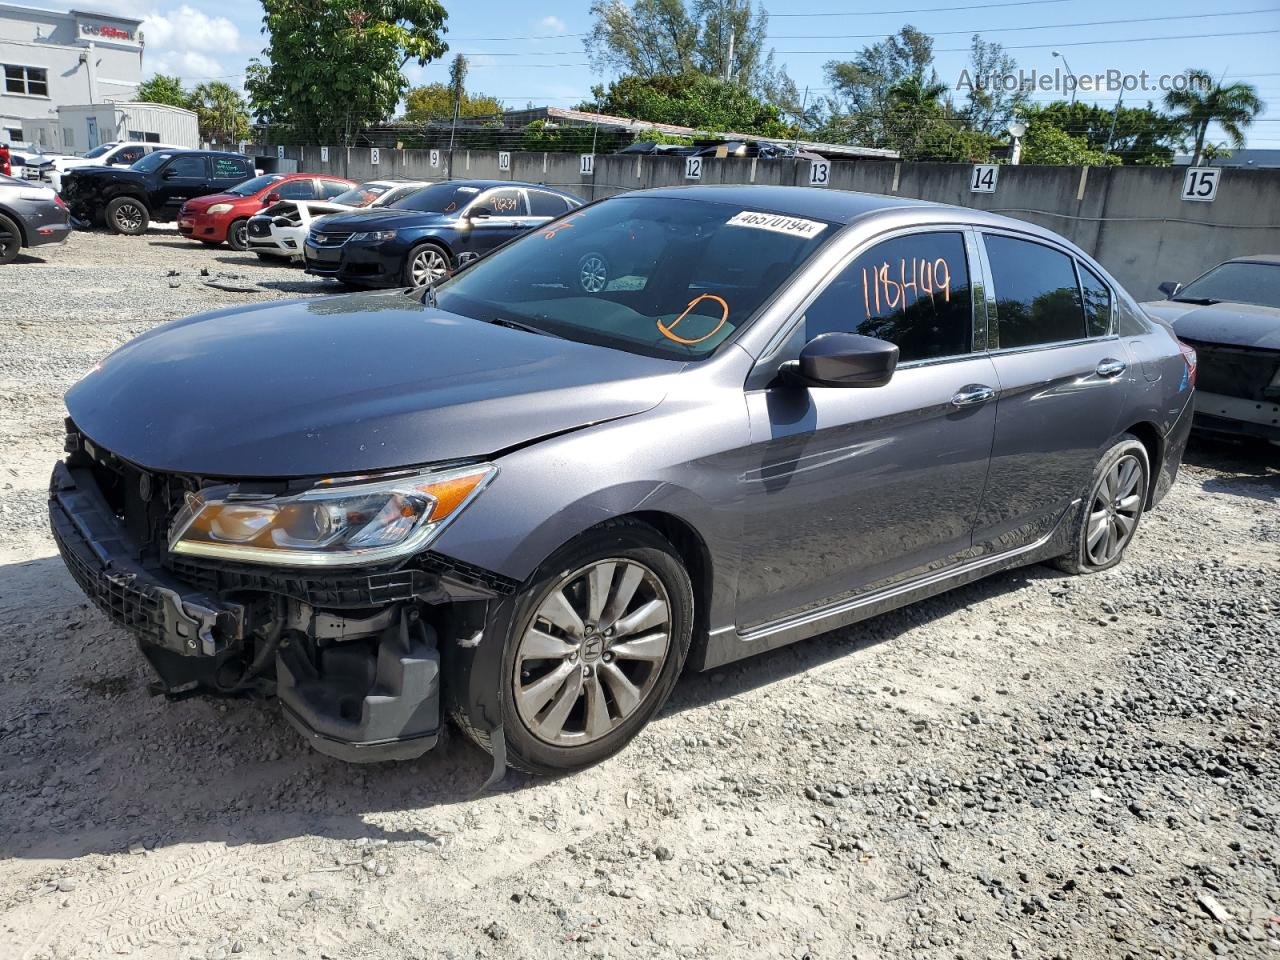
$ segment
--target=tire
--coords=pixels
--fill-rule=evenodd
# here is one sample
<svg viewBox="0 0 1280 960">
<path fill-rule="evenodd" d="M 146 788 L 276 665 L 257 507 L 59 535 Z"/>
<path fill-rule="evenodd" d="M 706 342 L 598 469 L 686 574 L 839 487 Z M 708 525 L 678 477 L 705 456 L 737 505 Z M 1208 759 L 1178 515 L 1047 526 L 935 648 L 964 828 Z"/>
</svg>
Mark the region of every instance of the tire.
<svg viewBox="0 0 1280 960">
<path fill-rule="evenodd" d="M 145 233 L 150 221 L 149 213 L 144 202 L 134 197 L 117 197 L 108 203 L 105 210 L 106 226 L 115 233 L 130 236 L 136 236 Z"/>
<path fill-rule="evenodd" d="M 1075 575 L 1101 572 L 1117 565 L 1136 534 L 1149 494 L 1151 470 L 1146 447 L 1135 437 L 1126 433 L 1116 437 L 1100 460 L 1073 526 L 1071 537 L 1072 551 L 1049 561 L 1059 569 Z"/>
<path fill-rule="evenodd" d="M 502 651 L 500 697 L 508 765 L 532 774 L 554 775 L 586 768 L 619 752 L 667 701 L 687 657 L 692 634 L 694 603 L 691 579 L 673 547 L 652 528 L 642 523 L 618 521 L 593 529 L 560 549 L 538 569 L 517 595 L 513 620 Z M 488 737 L 464 721 L 459 724 L 482 748 L 492 752 Z M 599 619 L 591 619 L 593 581 L 597 588 Z M 577 616 L 585 625 L 585 630 L 567 629 Z"/>
<path fill-rule="evenodd" d="M 575 284 L 583 293 L 594 296 L 604 291 L 612 277 L 612 269 L 609 260 L 602 254 L 595 252 L 588 252 L 579 260 Z"/>
<path fill-rule="evenodd" d="M 227 231 L 226 242 L 231 249 L 238 251 L 248 251 L 247 218 L 240 218 L 230 224 Z"/>
<path fill-rule="evenodd" d="M 6 216 L 0 214 L 0 265 L 11 263 L 16 259 L 22 246 L 22 237 L 19 227 L 13 220 Z"/>
<path fill-rule="evenodd" d="M 412 249 L 406 257 L 401 276 L 402 285 L 408 287 L 423 286 L 431 280 L 438 281 L 449 275 L 450 261 L 448 253 L 436 243 L 421 243 Z"/>
</svg>

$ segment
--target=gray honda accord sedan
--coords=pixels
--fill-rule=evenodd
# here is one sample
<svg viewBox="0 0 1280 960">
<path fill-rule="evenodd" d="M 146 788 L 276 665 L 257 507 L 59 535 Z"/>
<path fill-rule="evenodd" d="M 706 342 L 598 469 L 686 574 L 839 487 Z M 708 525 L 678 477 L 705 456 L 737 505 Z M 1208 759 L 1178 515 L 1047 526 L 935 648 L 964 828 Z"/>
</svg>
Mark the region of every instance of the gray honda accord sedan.
<svg viewBox="0 0 1280 960">
<path fill-rule="evenodd" d="M 449 716 L 504 766 L 546 774 L 579 768 L 618 752 L 662 707 L 683 669 L 705 670 L 870 617 L 1010 567 L 1047 560 L 1074 574 L 1112 568 L 1175 478 L 1189 429 L 1196 356 L 1144 313 L 1097 263 L 1049 230 L 976 211 L 873 195 L 763 186 L 669 189 L 629 193 L 581 209 L 528 233 L 432 287 L 234 308 L 160 326 L 114 352 L 67 393 L 67 456 L 53 470 L 50 523 L 70 572 L 107 615 L 133 632 L 165 695 L 275 694 L 287 718 L 319 750 L 351 761 L 411 758 L 431 748 Z"/>
</svg>

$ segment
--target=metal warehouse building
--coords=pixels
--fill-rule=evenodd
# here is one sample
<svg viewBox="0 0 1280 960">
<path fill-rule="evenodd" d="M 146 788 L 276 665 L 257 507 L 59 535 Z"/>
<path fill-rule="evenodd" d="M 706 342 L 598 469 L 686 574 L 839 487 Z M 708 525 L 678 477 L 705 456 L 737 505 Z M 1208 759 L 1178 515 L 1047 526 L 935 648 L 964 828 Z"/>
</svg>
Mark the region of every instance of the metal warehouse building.
<svg viewBox="0 0 1280 960">
<path fill-rule="evenodd" d="M 0 92 L 0 141 L 11 142 L 34 138 L 24 136 L 24 127 L 29 121 L 55 122 L 60 106 L 86 104 L 101 105 L 134 97 L 141 79 L 143 44 L 139 20 L 86 11 L 61 12 L 0 3 L 0 69 L 4 73 Z M 60 142 L 59 148 L 75 152 L 90 149 L 88 126 L 71 125 L 72 143 Z M 101 141 L 112 139 L 119 126 L 112 117 L 112 136 L 99 136 Z"/>
<path fill-rule="evenodd" d="M 197 115 L 192 111 L 167 105 L 142 102 L 116 102 L 60 106 L 55 119 L 23 121 L 24 140 L 51 152 L 83 153 L 104 142 L 131 140 L 194 148 L 200 146 Z"/>
</svg>

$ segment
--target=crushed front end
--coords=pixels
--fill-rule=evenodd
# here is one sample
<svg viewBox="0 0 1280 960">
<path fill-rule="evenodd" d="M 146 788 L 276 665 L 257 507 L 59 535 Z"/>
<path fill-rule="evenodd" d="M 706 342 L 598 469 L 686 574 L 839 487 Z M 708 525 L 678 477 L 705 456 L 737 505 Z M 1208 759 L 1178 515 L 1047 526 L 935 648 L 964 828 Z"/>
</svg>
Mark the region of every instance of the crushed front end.
<svg viewBox="0 0 1280 960">
<path fill-rule="evenodd" d="M 94 444 L 69 421 L 65 459 L 54 466 L 49 502 L 51 528 L 67 568 L 88 597 L 112 620 L 130 630 L 155 673 L 154 691 L 174 698 L 192 695 L 277 695 L 288 719 L 319 751 L 351 762 L 416 758 L 435 745 L 446 711 L 443 698 L 442 639 L 480 635 L 491 605 L 512 594 L 515 584 L 499 576 L 423 551 L 385 562 L 360 566 L 287 566 L 185 555 L 169 549 L 176 518 L 214 484 L 205 478 L 148 471 Z"/>
</svg>

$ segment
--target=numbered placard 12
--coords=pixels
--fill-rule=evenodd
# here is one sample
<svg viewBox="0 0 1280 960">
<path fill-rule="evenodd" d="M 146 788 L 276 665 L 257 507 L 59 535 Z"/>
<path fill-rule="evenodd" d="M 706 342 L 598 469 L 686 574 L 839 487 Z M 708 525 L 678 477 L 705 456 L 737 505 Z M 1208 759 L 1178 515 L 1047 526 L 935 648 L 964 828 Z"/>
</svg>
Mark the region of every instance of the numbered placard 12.
<svg viewBox="0 0 1280 960">
<path fill-rule="evenodd" d="M 702 157 L 686 157 L 685 172 L 685 178 L 691 180 L 700 180 L 702 169 Z"/>
</svg>

